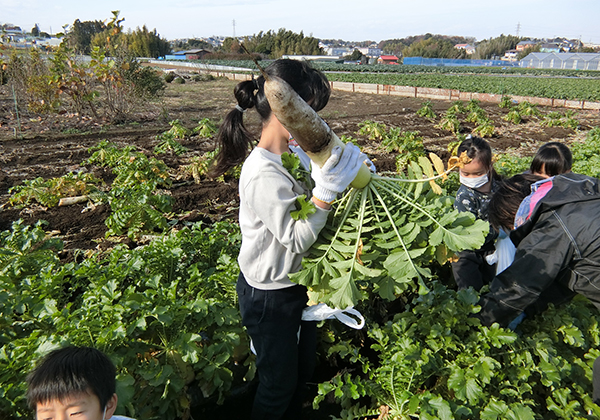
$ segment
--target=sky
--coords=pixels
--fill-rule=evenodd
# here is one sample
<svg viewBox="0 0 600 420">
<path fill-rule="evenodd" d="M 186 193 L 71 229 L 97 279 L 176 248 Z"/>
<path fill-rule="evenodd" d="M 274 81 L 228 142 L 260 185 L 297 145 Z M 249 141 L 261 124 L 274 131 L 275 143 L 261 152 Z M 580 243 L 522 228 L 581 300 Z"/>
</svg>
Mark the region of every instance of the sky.
<svg viewBox="0 0 600 420">
<path fill-rule="evenodd" d="M 42 31 L 50 33 L 61 32 L 64 25 L 71 24 L 77 19 L 81 21 L 106 20 L 111 18 L 113 10 L 120 10 L 124 28 L 134 29 L 145 25 L 150 30 L 155 28 L 161 37 L 168 39 L 219 36 L 245 36 L 282 28 L 322 39 L 339 39 L 347 41 L 378 41 L 428 33 L 472 37 L 479 41 L 504 34 L 538 38 L 566 37 L 600 45 L 600 26 L 597 22 L 600 11 L 600 0 L 573 0 L 569 1 L 543 0 L 468 0 L 369 0 L 365 1 L 347 0 L 179 0 L 175 1 L 155 0 L 104 0 L 100 1 L 78 0 L 0 0 L 0 24 L 13 23 L 28 31 L 37 23 Z"/>
</svg>

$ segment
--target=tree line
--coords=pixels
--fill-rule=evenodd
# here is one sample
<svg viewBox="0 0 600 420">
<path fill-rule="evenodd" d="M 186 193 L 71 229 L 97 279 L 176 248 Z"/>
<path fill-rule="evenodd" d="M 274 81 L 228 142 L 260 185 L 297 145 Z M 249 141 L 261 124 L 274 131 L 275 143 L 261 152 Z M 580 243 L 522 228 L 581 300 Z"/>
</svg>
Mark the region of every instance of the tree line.
<svg viewBox="0 0 600 420">
<path fill-rule="evenodd" d="M 284 28 L 280 28 L 277 32 L 270 30 L 266 32 L 261 31 L 257 34 L 244 37 L 242 42 L 245 49 L 251 53 L 256 53 L 267 58 L 278 58 L 284 55 L 320 55 L 324 54 L 323 49 L 319 47 L 319 39 L 310 36 L 306 37 L 302 31 L 298 34 Z M 244 52 L 238 40 L 234 38 L 226 38 L 220 50 L 227 53 L 240 53 Z"/>
<path fill-rule="evenodd" d="M 108 44 L 117 45 L 127 49 L 129 53 L 137 57 L 147 57 L 156 58 L 171 53 L 171 46 L 168 40 L 164 39 L 157 32 L 154 28 L 151 32 L 145 25 L 141 28 L 125 31 L 120 30 L 115 33 L 114 28 L 110 28 L 105 22 L 97 20 L 93 21 L 81 21 L 77 19 L 65 34 L 65 42 L 76 52 L 80 54 L 89 55 L 95 46 L 106 48 Z M 118 19 L 119 12 L 113 12 L 113 19 L 119 26 L 125 20 L 122 18 Z"/>
</svg>

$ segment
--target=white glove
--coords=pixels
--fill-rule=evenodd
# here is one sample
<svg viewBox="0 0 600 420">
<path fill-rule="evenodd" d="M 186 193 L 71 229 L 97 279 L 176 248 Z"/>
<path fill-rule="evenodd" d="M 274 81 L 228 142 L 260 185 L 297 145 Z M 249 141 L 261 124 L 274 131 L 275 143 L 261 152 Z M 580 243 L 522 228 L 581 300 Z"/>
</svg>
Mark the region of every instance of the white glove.
<svg viewBox="0 0 600 420">
<path fill-rule="evenodd" d="M 359 148 L 351 143 L 345 145 L 343 152 L 340 146 L 336 146 L 331 150 L 331 155 L 321 169 L 313 162 L 311 176 L 315 182 L 315 187 L 313 190 L 313 196 L 320 201 L 330 203 L 334 201 L 338 194 L 344 191 L 355 178 L 358 173 L 361 166 L 367 157 L 365 154 L 361 153 Z"/>
</svg>

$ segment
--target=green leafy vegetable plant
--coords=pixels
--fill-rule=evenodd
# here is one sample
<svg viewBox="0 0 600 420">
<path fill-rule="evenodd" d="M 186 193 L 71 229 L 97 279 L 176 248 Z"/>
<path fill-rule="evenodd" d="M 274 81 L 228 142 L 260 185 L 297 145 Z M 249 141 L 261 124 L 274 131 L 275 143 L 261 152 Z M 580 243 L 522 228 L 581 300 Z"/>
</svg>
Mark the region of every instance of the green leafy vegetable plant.
<svg viewBox="0 0 600 420">
<path fill-rule="evenodd" d="M 156 154 L 166 153 L 168 150 L 178 155 L 185 153 L 188 149 L 181 145 L 177 140 L 185 139 L 190 136 L 192 132 L 181 124 L 179 120 L 174 120 L 170 122 L 171 128 L 167 131 L 157 136 L 157 140 L 159 140 L 159 144 L 153 149 Z"/>
<path fill-rule="evenodd" d="M 447 131 L 457 134 L 460 130 L 460 122 L 456 115 L 451 113 L 450 114 L 446 113 L 441 119 L 439 123 L 435 126 L 441 129 Z"/>
<path fill-rule="evenodd" d="M 544 116 L 544 119 L 539 123 L 543 126 L 552 127 L 562 127 L 574 129 L 578 129 L 579 123 L 574 117 L 574 111 L 568 109 L 564 114 L 554 111 L 550 112 Z"/>
<path fill-rule="evenodd" d="M 35 201 L 44 206 L 51 207 L 58 205 L 61 198 L 85 195 L 94 196 L 98 201 L 101 200 L 102 193 L 98 186 L 103 182 L 90 173 L 83 172 L 71 173 L 61 177 L 45 180 L 40 177 L 30 180 L 25 180 L 22 185 L 15 186 L 8 190 L 12 194 L 9 200 L 12 206 L 25 206 Z"/>
<path fill-rule="evenodd" d="M 573 165 L 572 170 L 577 173 L 585 174 L 594 177 L 600 177 L 600 157 L 598 153 L 600 149 L 600 127 L 595 127 L 588 132 L 584 141 L 582 142 L 573 142 L 569 145 L 572 151 L 573 157 Z"/>
<path fill-rule="evenodd" d="M 203 118 L 193 130 L 193 132 L 201 137 L 206 138 L 211 138 L 217 133 L 218 129 L 217 125 L 213 121 L 208 118 Z"/>
<path fill-rule="evenodd" d="M 522 118 L 521 113 L 520 113 L 518 108 L 514 107 L 503 117 L 503 120 L 511 122 L 516 125 L 520 124 L 522 122 Z"/>
<path fill-rule="evenodd" d="M 453 198 L 439 195 L 443 190 L 434 182 L 436 178 L 445 176 L 448 172 L 439 158 L 432 154 L 430 160 L 423 157 L 407 166 L 407 175 L 390 178 L 373 175 L 370 183 L 363 189 L 353 189 L 340 200 L 334 213 L 308 257 L 304 259 L 303 270 L 290 276 L 293 281 L 308 287 L 315 301 L 329 303 L 338 308 L 353 306 L 373 292 L 387 300 L 393 300 L 407 290 L 418 289 L 420 293 L 426 293 L 428 289 L 426 284 L 433 275 L 427 265 L 435 260 L 444 263 L 453 253 L 463 249 L 480 246 L 489 228 L 488 224 L 480 220 L 476 221 L 471 213 L 459 213 L 453 209 Z"/>
<path fill-rule="evenodd" d="M 513 105 L 513 102 L 511 97 L 509 96 L 502 96 L 501 101 L 499 105 L 500 108 L 510 109 Z"/>
<path fill-rule="evenodd" d="M 369 329 L 369 347 L 361 349 L 348 342 L 337 342 L 330 352 L 348 363 L 352 359 L 361 369 L 339 374 L 331 380 L 319 385 L 319 394 L 314 403 L 317 407 L 327 395 L 335 398 L 342 408 L 341 418 L 352 418 L 356 415 L 377 415 L 383 407 L 390 418 L 401 419 L 421 418 L 430 419 L 579 419 L 596 418 L 600 410 L 591 400 L 591 366 L 598 353 L 598 313 L 588 300 L 577 298 L 565 307 L 552 308 L 521 325 L 519 334 L 494 325 L 484 328 L 473 315 L 478 312 L 478 294 L 471 289 L 456 292 L 435 281 L 429 292 L 414 299 L 410 309 L 398 314 L 391 320 Z"/>
<path fill-rule="evenodd" d="M 62 263 L 57 254 L 63 245 L 60 240 L 49 238 L 40 225 L 31 227 L 16 221 L 11 230 L 0 233 L 0 384 L 0 417 L 5 418 L 31 418 L 25 399 L 26 376 L 41 356 L 53 349 L 67 344 L 93 346 L 106 352 L 116 364 L 120 413 L 137 418 L 159 418 L 171 420 L 190 418 L 192 407 L 203 401 L 222 402 L 230 389 L 252 379 L 254 374 L 247 337 L 244 333 L 236 303 L 235 283 L 239 270 L 236 263 L 240 242 L 239 229 L 235 223 L 221 222 L 205 227 L 200 223 L 166 234 L 144 246 L 133 249 L 119 245 L 106 254 L 96 254 L 79 262 Z"/>
<path fill-rule="evenodd" d="M 358 124 L 359 128 L 357 134 L 362 135 L 366 135 L 369 139 L 374 140 L 381 140 L 386 134 L 387 127 L 384 123 L 377 122 L 370 120 L 366 120 Z"/>
<path fill-rule="evenodd" d="M 486 117 L 486 119 L 478 120 L 477 125 L 473 130 L 473 134 L 480 136 L 484 138 L 493 136 L 494 132 L 495 132 L 495 128 L 492 121 Z"/>
<path fill-rule="evenodd" d="M 421 107 L 416 113 L 418 116 L 430 119 L 435 119 L 437 116 L 435 112 L 433 111 L 432 102 L 430 101 L 425 101 L 422 105 Z"/>
</svg>

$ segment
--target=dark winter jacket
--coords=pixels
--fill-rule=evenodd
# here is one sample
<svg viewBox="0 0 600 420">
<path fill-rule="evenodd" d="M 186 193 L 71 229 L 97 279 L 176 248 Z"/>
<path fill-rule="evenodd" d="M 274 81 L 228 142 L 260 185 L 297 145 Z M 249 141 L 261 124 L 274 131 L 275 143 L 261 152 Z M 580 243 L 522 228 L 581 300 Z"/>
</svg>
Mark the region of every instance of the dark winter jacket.
<svg viewBox="0 0 600 420">
<path fill-rule="evenodd" d="M 545 191 L 543 196 L 531 201 L 535 203 L 526 222 L 511 233 L 511 239 L 517 248 L 514 261 L 511 266 L 494 278 L 490 286 L 490 292 L 484 295 L 480 302 L 482 310 L 478 315 L 484 325 L 490 325 L 495 321 L 505 326 L 527 308 L 535 307 L 541 301 L 557 303 L 569 299 L 576 293 L 583 294 L 600 309 L 600 180 L 582 175 L 569 173 L 554 177 L 551 188 Z"/>
</svg>

